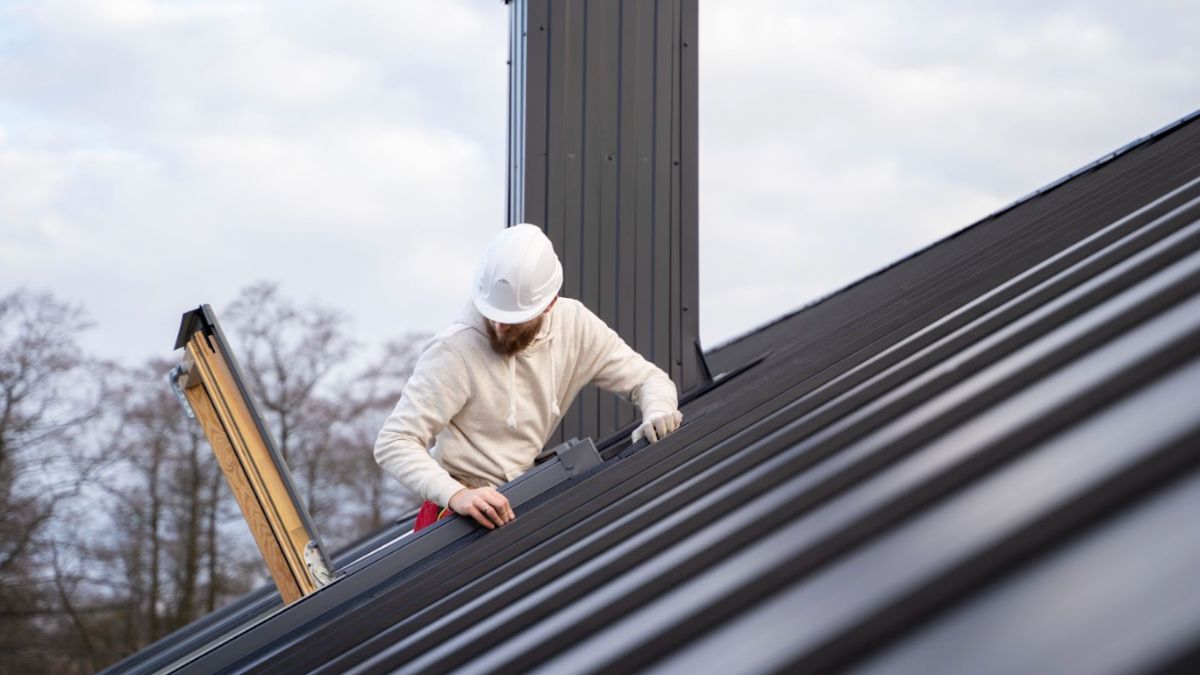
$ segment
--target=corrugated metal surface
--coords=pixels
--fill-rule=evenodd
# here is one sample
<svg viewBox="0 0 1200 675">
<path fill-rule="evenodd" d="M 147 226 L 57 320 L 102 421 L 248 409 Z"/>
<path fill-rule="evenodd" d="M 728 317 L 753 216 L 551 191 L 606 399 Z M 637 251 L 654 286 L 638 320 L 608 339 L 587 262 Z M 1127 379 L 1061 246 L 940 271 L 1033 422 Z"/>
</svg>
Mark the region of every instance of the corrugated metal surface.
<svg viewBox="0 0 1200 675">
<path fill-rule="evenodd" d="M 642 355 L 660 365 L 685 392 L 703 383 L 703 374 L 698 351 L 698 230 L 696 0 L 614 1 L 584 0 L 518 0 L 511 4 L 509 160 L 509 223 L 530 222 L 545 228 L 564 264 L 564 294 L 582 300 Z M 635 420 L 635 408 L 588 387 L 568 412 L 552 444 L 573 436 L 603 437 Z"/>
<path fill-rule="evenodd" d="M 348 672 L 749 672 L 858 670 L 862 672 L 1129 673 L 1195 667 L 1200 656 L 1200 541 L 1194 523 L 1200 499 L 1200 227 L 1200 120 L 1195 118 L 725 349 L 723 371 L 753 363 L 685 405 L 686 425 L 659 445 L 631 448 L 620 436 L 600 446 L 607 462 L 555 496 L 523 510 L 511 526 L 467 538 L 401 570 L 371 565 L 285 610 L 261 619 L 175 663 L 186 672 L 232 670 Z"/>
</svg>

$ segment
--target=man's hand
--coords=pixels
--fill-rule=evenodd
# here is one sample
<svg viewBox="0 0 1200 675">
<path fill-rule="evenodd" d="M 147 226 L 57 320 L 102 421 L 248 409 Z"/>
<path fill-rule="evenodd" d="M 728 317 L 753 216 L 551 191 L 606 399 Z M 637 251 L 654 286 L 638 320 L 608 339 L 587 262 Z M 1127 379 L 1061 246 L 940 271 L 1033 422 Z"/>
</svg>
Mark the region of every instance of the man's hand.
<svg viewBox="0 0 1200 675">
<path fill-rule="evenodd" d="M 517 517 L 505 496 L 494 488 L 488 487 L 475 489 L 464 488 L 455 493 L 450 499 L 448 505 L 457 514 L 474 518 L 478 523 L 489 529 L 504 525 Z"/>
<path fill-rule="evenodd" d="M 641 425 L 631 434 L 631 441 L 635 443 L 644 437 L 651 443 L 657 442 L 680 427 L 682 420 L 682 413 L 677 410 L 669 413 L 658 413 L 644 419 Z"/>
</svg>

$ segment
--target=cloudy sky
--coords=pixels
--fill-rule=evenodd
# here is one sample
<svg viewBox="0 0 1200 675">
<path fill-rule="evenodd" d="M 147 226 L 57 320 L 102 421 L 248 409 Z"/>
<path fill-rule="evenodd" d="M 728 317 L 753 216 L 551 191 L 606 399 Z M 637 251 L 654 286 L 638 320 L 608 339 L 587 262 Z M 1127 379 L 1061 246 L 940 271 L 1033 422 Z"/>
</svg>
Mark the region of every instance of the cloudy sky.
<svg viewBox="0 0 1200 675">
<path fill-rule="evenodd" d="M 0 0 L 0 295 L 18 287 L 47 290 L 86 309 L 96 323 L 84 343 L 95 354 L 132 363 L 169 354 L 180 312 L 206 301 L 218 310 L 254 280 L 276 280 L 285 294 L 345 311 L 362 343 L 372 346 L 410 330 L 436 330 L 452 319 L 466 296 L 467 281 L 483 243 L 504 221 L 507 8 L 498 0 L 345 0 L 317 4 L 276 1 Z M 709 347 L 820 297 L 1199 107 L 1200 2 L 829 2 L 700 0 L 701 333 Z"/>
</svg>

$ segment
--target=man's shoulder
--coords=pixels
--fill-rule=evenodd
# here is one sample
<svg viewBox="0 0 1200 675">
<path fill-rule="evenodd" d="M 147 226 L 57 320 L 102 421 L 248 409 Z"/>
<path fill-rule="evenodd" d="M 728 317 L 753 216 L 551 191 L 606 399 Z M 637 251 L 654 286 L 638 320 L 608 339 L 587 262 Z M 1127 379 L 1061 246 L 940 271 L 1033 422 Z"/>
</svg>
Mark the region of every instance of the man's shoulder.
<svg viewBox="0 0 1200 675">
<path fill-rule="evenodd" d="M 475 351 L 482 346 L 487 346 L 487 338 L 475 328 L 465 323 L 455 322 L 440 331 L 429 339 L 423 348 L 422 352 L 433 352 L 448 350 L 456 353 L 461 357 L 465 359 L 467 355 Z"/>
<path fill-rule="evenodd" d="M 579 300 L 560 296 L 555 303 L 555 311 L 569 320 L 586 319 L 596 316 L 591 310 Z"/>
<path fill-rule="evenodd" d="M 457 336 L 466 331 L 472 331 L 471 327 L 465 323 L 455 322 L 444 328 L 430 338 L 429 343 L 444 342 L 462 338 Z"/>
<path fill-rule="evenodd" d="M 608 335 L 611 331 L 611 327 L 599 316 L 579 300 L 560 297 L 556 303 L 555 310 L 558 315 L 556 319 L 560 330 L 572 336 L 581 344 L 589 344 Z M 562 321 L 557 321 L 560 316 Z"/>
</svg>

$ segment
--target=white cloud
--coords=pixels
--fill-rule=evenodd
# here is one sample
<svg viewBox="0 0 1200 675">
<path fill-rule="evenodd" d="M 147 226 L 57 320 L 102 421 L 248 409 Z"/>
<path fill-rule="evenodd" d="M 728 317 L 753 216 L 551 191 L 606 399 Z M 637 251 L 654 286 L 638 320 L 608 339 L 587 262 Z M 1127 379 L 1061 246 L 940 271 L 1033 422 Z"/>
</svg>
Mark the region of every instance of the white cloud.
<svg viewBox="0 0 1200 675">
<path fill-rule="evenodd" d="M 343 3 L 318 9 L 281 2 L 206 2 L 179 4 L 139 1 L 89 3 L 49 2 L 0 8 L 0 21 L 19 22 L 18 38 L 0 44 L 0 124 L 6 139 L 0 146 L 0 288 L 27 285 L 46 287 L 85 306 L 99 319 L 90 344 L 98 353 L 133 360 L 168 351 L 179 313 L 200 302 L 227 303 L 239 289 L 260 278 L 278 280 L 287 293 L 342 308 L 353 316 L 362 341 L 375 344 L 408 329 L 437 329 L 459 310 L 465 285 L 444 279 L 476 255 L 477 243 L 503 223 L 506 21 L 504 6 L 440 2 L 436 8 L 389 2 Z"/>
<path fill-rule="evenodd" d="M 1200 7 L 1168 3 L 1132 8 L 1125 3 L 799 3 L 776 0 L 747 0 L 739 3 L 704 3 L 700 22 L 701 332 L 706 345 L 721 342 L 832 291 L 978 219 L 1021 196 L 1199 107 L 1194 32 L 1200 28 Z"/>
<path fill-rule="evenodd" d="M 409 329 L 436 330 L 458 313 L 478 250 L 504 219 L 507 10 L 501 2 L 466 0 L 417 3 L 371 0 L 323 4 L 253 1 L 0 2 L 0 293 L 19 284 L 45 288 L 85 306 L 98 320 L 89 345 L 96 353 L 132 360 L 167 352 L 180 312 L 200 302 L 227 303 L 237 290 L 258 279 L 277 280 L 288 294 L 339 307 L 355 317 L 358 338 L 371 345 Z M 701 317 L 703 342 L 710 346 L 814 299 L 977 219 L 1023 194 L 1199 106 L 1195 69 L 1200 11 L 1188 3 L 804 3 L 787 0 L 701 2 Z"/>
</svg>

